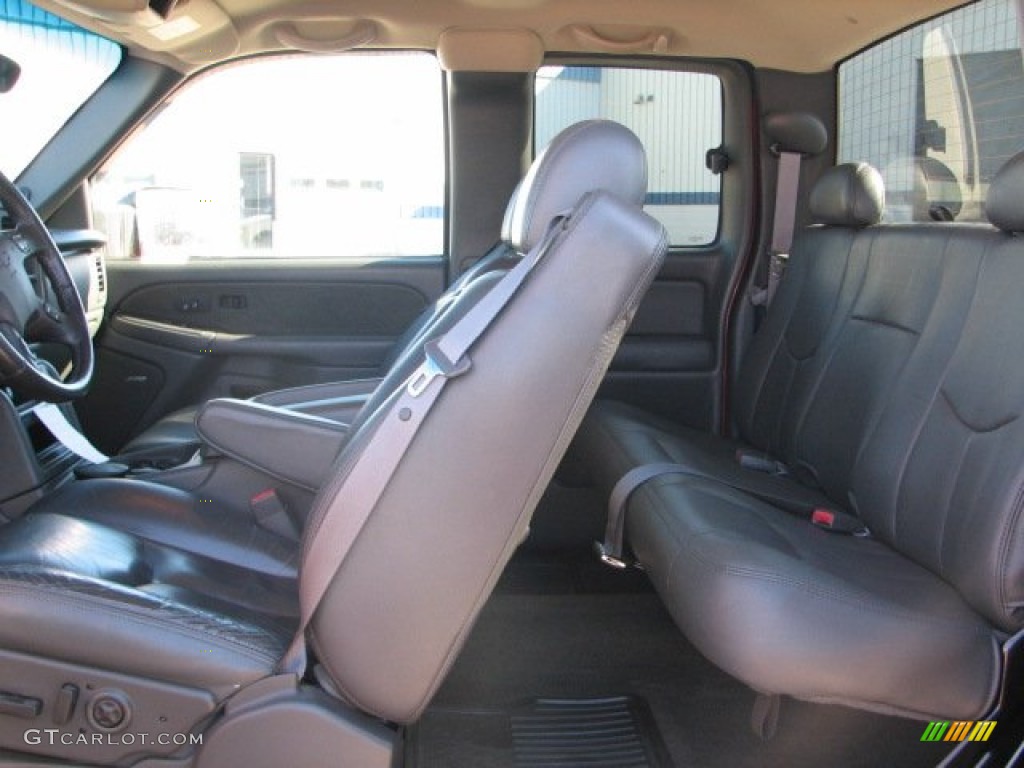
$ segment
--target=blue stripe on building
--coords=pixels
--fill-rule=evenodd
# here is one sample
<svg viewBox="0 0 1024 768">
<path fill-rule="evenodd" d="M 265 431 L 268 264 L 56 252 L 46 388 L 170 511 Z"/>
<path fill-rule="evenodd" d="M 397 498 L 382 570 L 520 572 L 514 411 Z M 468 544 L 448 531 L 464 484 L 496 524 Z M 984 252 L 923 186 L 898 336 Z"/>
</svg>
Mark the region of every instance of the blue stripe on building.
<svg viewBox="0 0 1024 768">
<path fill-rule="evenodd" d="M 644 203 L 646 205 L 718 205 L 720 201 L 720 192 L 694 191 L 692 192 L 655 192 L 647 193 Z"/>
<path fill-rule="evenodd" d="M 563 68 L 555 80 L 595 83 L 600 83 L 602 80 L 602 73 L 601 68 L 596 67 L 572 66 L 568 66 Z"/>
</svg>

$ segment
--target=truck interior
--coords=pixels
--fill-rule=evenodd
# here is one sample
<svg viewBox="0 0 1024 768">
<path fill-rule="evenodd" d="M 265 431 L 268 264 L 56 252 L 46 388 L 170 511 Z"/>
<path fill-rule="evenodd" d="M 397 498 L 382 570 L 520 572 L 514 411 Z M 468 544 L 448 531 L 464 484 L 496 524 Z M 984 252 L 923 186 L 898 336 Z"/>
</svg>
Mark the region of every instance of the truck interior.
<svg viewBox="0 0 1024 768">
<path fill-rule="evenodd" d="M 1024 628 L 1024 245 L 1024 10 L 1013 0 L 811 3 L 798 0 L 423 0 L 312 0 L 4 0 L 0 5 L 0 207 L 0 766 L 446 768 L 1024 765 L 1021 635 Z"/>
</svg>

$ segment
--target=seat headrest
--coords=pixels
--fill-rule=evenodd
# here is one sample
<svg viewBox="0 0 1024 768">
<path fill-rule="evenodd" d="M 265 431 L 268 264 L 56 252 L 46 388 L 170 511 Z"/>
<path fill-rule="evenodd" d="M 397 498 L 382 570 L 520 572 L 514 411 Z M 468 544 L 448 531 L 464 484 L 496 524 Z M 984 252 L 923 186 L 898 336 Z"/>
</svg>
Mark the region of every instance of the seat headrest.
<svg viewBox="0 0 1024 768">
<path fill-rule="evenodd" d="M 809 204 L 811 213 L 815 221 L 829 225 L 857 228 L 879 223 L 885 206 L 883 181 L 879 172 L 868 163 L 846 163 L 829 169 L 821 175 L 811 192 Z"/>
<path fill-rule="evenodd" d="M 882 171 L 886 192 L 888 209 L 886 218 L 891 221 L 907 220 L 919 222 L 936 221 L 954 221 L 964 207 L 960 186 L 955 174 L 946 164 L 935 158 L 916 156 L 900 156 L 888 163 Z"/>
<path fill-rule="evenodd" d="M 932 157 L 916 157 L 915 162 L 915 189 L 920 189 L 920 195 L 914 197 L 915 220 L 951 221 L 956 219 L 963 207 L 962 193 L 955 174 L 946 164 Z"/>
<path fill-rule="evenodd" d="M 1013 157 L 999 170 L 990 183 L 985 206 L 986 215 L 991 223 L 1000 229 L 1011 233 L 1024 232 L 1024 162 L 1024 151 Z"/>
<path fill-rule="evenodd" d="M 572 209 L 586 192 L 601 190 L 612 194 L 624 201 L 638 206 L 643 203 L 647 188 L 646 154 L 640 141 L 631 130 L 613 121 L 595 119 L 574 124 L 561 132 L 538 154 L 526 175 L 513 194 L 505 214 L 502 230 L 502 239 L 520 252 L 526 252 L 543 237 L 551 220 L 559 214 Z"/>
</svg>

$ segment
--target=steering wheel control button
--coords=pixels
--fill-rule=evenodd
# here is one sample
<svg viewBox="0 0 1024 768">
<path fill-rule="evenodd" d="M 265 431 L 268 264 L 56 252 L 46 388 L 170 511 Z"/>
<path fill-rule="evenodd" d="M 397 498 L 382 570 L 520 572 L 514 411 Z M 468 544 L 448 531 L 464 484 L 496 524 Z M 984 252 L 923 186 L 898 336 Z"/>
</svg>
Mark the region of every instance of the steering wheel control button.
<svg viewBox="0 0 1024 768">
<path fill-rule="evenodd" d="M 12 243 L 13 242 L 21 252 L 27 255 L 33 252 L 32 242 L 22 233 L 16 233 L 11 236 Z"/>
<path fill-rule="evenodd" d="M 53 722 L 58 725 L 62 725 L 67 723 L 72 719 L 79 695 L 79 690 L 77 686 L 71 683 L 67 683 L 62 686 L 57 695 L 54 706 L 53 715 Z"/>
<path fill-rule="evenodd" d="M 42 708 L 42 700 L 7 692 L 0 692 L 0 714 L 25 719 L 32 719 L 40 715 Z"/>
<path fill-rule="evenodd" d="M 91 700 L 87 709 L 87 717 L 90 723 L 99 730 L 114 731 L 121 729 L 129 722 L 131 715 L 131 702 L 124 693 L 114 690 L 104 690 L 97 693 Z"/>
</svg>

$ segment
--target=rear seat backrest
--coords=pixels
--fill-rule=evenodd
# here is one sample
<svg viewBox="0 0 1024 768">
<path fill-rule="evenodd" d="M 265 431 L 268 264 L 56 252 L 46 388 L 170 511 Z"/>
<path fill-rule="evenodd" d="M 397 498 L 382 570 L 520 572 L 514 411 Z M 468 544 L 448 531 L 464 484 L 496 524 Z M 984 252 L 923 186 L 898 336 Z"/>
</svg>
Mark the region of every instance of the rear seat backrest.
<svg viewBox="0 0 1024 768">
<path fill-rule="evenodd" d="M 739 374 L 736 395 L 736 417 L 741 437 L 752 445 L 789 462 L 793 437 L 792 426 L 800 422 L 814 394 L 831 335 L 836 334 L 841 320 L 849 313 L 862 281 L 866 256 L 850 256 L 855 247 L 864 248 L 859 233 L 880 219 L 885 199 L 880 176 L 867 164 L 845 164 L 829 170 L 819 179 L 810 197 L 811 215 L 821 224 L 804 229 L 795 238 L 786 274 L 764 326 L 755 337 Z"/>
<path fill-rule="evenodd" d="M 967 273 L 974 269 L 977 279 L 967 281 L 973 293 L 962 332 L 951 334 L 955 348 L 949 361 L 934 360 L 923 363 L 895 390 L 853 476 L 852 493 L 858 512 L 880 539 L 953 584 L 974 608 L 1005 631 L 1024 627 L 1024 532 L 1019 525 L 1024 496 L 1024 304 L 1020 301 L 1024 279 L 1024 207 L 1024 153 L 1016 157 L 992 180 L 987 213 L 1000 232 L 961 226 L 941 230 L 946 241 L 947 269 Z"/>
<path fill-rule="evenodd" d="M 923 225 L 906 227 L 883 226 L 864 233 L 852 257 L 866 257 L 865 277 L 850 312 L 840 320 L 838 332 L 830 344 L 805 413 L 795 425 L 784 455 L 798 474 L 846 506 L 852 473 L 868 437 L 898 382 L 925 361 L 948 359 L 972 294 L 975 261 L 948 253 L 948 239 L 943 228 Z"/>
</svg>

